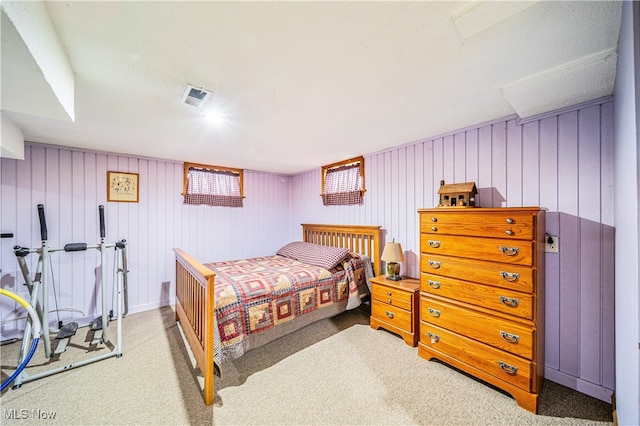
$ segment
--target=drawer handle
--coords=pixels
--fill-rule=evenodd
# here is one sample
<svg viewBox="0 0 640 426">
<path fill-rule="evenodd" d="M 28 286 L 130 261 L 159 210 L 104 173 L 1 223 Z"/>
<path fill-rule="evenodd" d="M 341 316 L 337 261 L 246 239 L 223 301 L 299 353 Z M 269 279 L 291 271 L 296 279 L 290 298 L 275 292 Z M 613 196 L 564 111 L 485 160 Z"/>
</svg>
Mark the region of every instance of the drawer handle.
<svg viewBox="0 0 640 426">
<path fill-rule="evenodd" d="M 437 217 L 431 217 L 431 221 L 433 222 L 437 222 L 438 221 Z"/>
<path fill-rule="evenodd" d="M 515 221 L 511 218 L 507 218 L 506 221 L 508 224 L 513 224 L 514 222 Z"/>
<path fill-rule="evenodd" d="M 440 316 L 441 312 L 438 310 L 434 309 L 430 307 L 428 309 L 429 314 L 433 316 L 434 317 L 438 318 Z"/>
<path fill-rule="evenodd" d="M 428 282 L 429 286 L 435 289 L 436 289 L 440 288 L 441 284 L 441 283 L 436 281 L 430 280 L 428 280 Z"/>
<path fill-rule="evenodd" d="M 499 246 L 499 250 L 504 254 L 509 256 L 513 256 L 518 254 L 519 252 L 519 248 L 517 247 L 513 247 Z"/>
<path fill-rule="evenodd" d="M 520 336 L 509 333 L 502 331 L 500 331 L 500 334 L 502 338 L 506 341 L 510 343 L 518 343 L 519 341 L 519 337 Z"/>
<path fill-rule="evenodd" d="M 428 243 L 430 247 L 434 248 L 438 248 L 440 245 L 440 241 L 432 240 L 428 240 Z"/>
<path fill-rule="evenodd" d="M 434 334 L 430 332 L 427 333 L 427 334 L 430 339 L 432 344 L 434 344 L 438 342 L 440 338 L 439 336 Z"/>
<path fill-rule="evenodd" d="M 392 300 L 391 299 L 387 299 L 387 303 L 390 304 L 392 303 Z"/>
<path fill-rule="evenodd" d="M 512 234 L 513 236 L 513 231 L 509 229 L 505 231 L 506 234 L 511 236 Z"/>
<path fill-rule="evenodd" d="M 511 272 L 500 271 L 500 276 L 505 280 L 510 282 L 514 282 L 518 280 L 519 278 L 519 274 L 517 273 L 509 273 Z"/>
<path fill-rule="evenodd" d="M 499 297 L 501 302 L 505 305 L 511 307 L 517 307 L 519 304 L 519 300 L 514 298 L 508 298 L 504 296 L 500 295 Z"/>
<path fill-rule="evenodd" d="M 431 228 L 432 231 L 436 232 L 437 231 L 437 227 L 433 226 Z"/>
<path fill-rule="evenodd" d="M 385 313 L 388 318 L 393 319 L 395 315 L 394 314 L 394 313 L 387 311 Z"/>
<path fill-rule="evenodd" d="M 516 375 L 518 370 L 518 368 L 514 366 L 512 366 L 501 361 L 498 362 L 498 363 L 501 369 L 508 374 L 512 375 Z"/>
<path fill-rule="evenodd" d="M 428 262 L 430 267 L 436 269 L 440 268 L 441 263 L 442 262 L 438 261 L 429 260 Z"/>
<path fill-rule="evenodd" d="M 387 291 L 387 293 L 390 297 L 392 294 L 392 292 L 391 291 Z"/>
</svg>

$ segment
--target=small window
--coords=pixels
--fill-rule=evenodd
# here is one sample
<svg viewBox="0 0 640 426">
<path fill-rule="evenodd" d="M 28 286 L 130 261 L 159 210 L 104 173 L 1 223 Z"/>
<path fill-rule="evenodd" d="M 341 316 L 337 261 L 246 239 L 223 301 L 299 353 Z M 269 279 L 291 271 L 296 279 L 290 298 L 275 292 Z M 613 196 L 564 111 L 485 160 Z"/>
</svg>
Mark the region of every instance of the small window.
<svg viewBox="0 0 640 426">
<path fill-rule="evenodd" d="M 184 187 L 183 191 L 184 199 L 184 204 L 197 205 L 223 206 L 228 207 L 243 207 L 243 170 L 223 167 L 212 166 L 190 163 L 184 163 Z"/>
<path fill-rule="evenodd" d="M 345 205 L 362 204 L 365 190 L 364 183 L 364 159 L 363 156 L 328 165 L 322 167 L 322 195 L 324 205 Z"/>
</svg>

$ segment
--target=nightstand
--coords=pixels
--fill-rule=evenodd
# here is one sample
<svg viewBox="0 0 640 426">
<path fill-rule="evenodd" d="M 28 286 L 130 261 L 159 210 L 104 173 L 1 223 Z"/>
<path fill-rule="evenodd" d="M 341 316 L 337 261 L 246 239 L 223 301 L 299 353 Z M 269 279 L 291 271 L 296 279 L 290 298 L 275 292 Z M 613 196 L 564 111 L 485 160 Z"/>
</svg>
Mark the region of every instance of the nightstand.
<svg viewBox="0 0 640 426">
<path fill-rule="evenodd" d="M 399 281 L 388 280 L 385 275 L 371 278 L 372 295 L 370 325 L 374 329 L 383 328 L 399 335 L 411 346 L 416 346 L 419 337 L 418 322 L 419 316 L 418 312 L 420 280 L 406 277 Z"/>
</svg>

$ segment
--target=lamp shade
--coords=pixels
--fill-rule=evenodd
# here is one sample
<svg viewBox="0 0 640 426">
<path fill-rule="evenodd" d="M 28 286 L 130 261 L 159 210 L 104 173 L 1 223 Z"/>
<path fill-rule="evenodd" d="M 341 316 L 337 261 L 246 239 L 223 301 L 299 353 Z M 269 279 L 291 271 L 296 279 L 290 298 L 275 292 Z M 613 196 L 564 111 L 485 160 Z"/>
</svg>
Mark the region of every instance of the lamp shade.
<svg viewBox="0 0 640 426">
<path fill-rule="evenodd" d="M 389 262 L 399 263 L 405 261 L 402 248 L 400 243 L 396 243 L 395 242 L 386 243 L 381 258 L 382 261 Z"/>
</svg>

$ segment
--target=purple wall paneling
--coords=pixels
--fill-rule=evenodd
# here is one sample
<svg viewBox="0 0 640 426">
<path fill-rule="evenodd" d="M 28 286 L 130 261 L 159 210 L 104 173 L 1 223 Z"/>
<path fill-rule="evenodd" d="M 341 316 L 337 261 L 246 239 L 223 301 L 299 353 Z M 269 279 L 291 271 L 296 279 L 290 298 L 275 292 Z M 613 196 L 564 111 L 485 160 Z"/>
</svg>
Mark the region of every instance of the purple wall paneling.
<svg viewBox="0 0 640 426">
<path fill-rule="evenodd" d="M 492 125 L 491 149 L 492 155 L 492 165 L 491 169 L 492 181 L 492 186 L 494 190 L 493 207 L 503 207 L 507 206 L 506 200 L 507 200 L 506 172 L 507 162 L 506 131 L 506 122 L 500 122 Z"/>
<path fill-rule="evenodd" d="M 559 153 L 558 157 L 559 167 L 558 192 L 560 217 L 559 238 L 560 282 L 560 316 L 559 320 L 560 334 L 560 371 L 571 377 L 578 377 L 578 360 L 576 356 L 579 346 L 579 305 L 575 302 L 580 300 L 579 287 L 579 267 L 577 262 L 578 232 L 578 173 L 577 148 L 578 142 L 577 131 L 578 127 L 577 112 L 570 112 L 559 116 Z"/>
<path fill-rule="evenodd" d="M 613 263 L 612 190 L 612 128 L 613 113 L 611 101 L 603 100 L 588 106 L 520 124 L 512 117 L 376 153 L 366 156 L 367 189 L 364 206 L 354 207 L 325 207 L 305 194 L 318 194 L 319 170 L 294 175 L 292 182 L 292 227 L 296 229 L 300 223 L 315 221 L 326 223 L 357 223 L 383 226 L 388 238 L 395 238 L 402 243 L 405 253 L 410 255 L 402 270 L 414 277 L 419 276 L 419 243 L 417 209 L 435 207 L 438 202 L 438 189 L 441 178 L 448 183 L 474 181 L 479 189 L 479 205 L 483 207 L 524 206 L 540 206 L 546 209 L 546 232 L 559 237 L 559 253 L 546 253 L 546 319 L 545 376 L 550 379 L 608 402 L 614 386 L 613 319 Z"/>
<path fill-rule="evenodd" d="M 622 6 L 622 10 L 613 106 L 614 112 L 614 174 L 615 178 L 614 193 L 614 209 L 616 230 L 615 247 L 616 301 L 615 322 L 618 326 L 615 331 L 616 394 L 617 419 L 619 424 L 632 425 L 640 425 L 640 353 L 638 346 L 640 339 L 640 317 L 639 313 L 640 299 L 640 228 L 638 202 L 640 198 L 640 2 L 625 1 Z"/>
<path fill-rule="evenodd" d="M 404 178 L 401 185 L 405 189 L 407 204 L 407 211 L 416 211 L 418 207 L 416 204 L 415 186 L 410 184 L 413 180 L 415 173 L 415 145 L 405 147 L 406 156 L 405 161 L 406 166 L 404 170 Z M 405 246 L 410 247 L 414 247 L 419 246 L 419 235 L 413 231 L 419 227 L 419 219 L 417 213 L 412 215 L 408 214 L 404 223 L 403 236 L 403 241 L 406 241 Z M 410 251 L 405 249 L 405 270 L 401 273 L 413 276 L 417 276 L 417 272 L 419 261 L 419 253 L 414 250 Z"/>
<path fill-rule="evenodd" d="M 478 129 L 472 129 L 465 132 L 465 151 L 464 155 L 466 160 L 465 162 L 466 166 L 464 180 L 466 182 L 479 182 L 479 177 L 478 138 Z"/>
<path fill-rule="evenodd" d="M 490 125 L 486 125 L 478 129 L 478 180 L 476 184 L 478 191 L 478 201 L 475 205 L 482 207 L 494 207 L 494 197 L 492 173 L 493 165 L 492 157 L 491 136 L 492 129 Z"/>
<path fill-rule="evenodd" d="M 541 119 L 539 132 L 540 140 L 540 176 L 544 178 L 545 183 L 540 186 L 540 205 L 545 206 L 548 210 L 545 217 L 546 231 L 551 235 L 557 236 L 559 232 L 558 195 L 558 116 L 553 116 Z M 546 314 L 545 335 L 546 344 L 545 351 L 545 363 L 548 368 L 558 372 L 560 368 L 560 330 L 558 326 L 560 322 L 560 267 L 559 262 L 560 254 L 550 253 L 545 256 L 545 287 L 546 297 L 545 310 Z"/>
<path fill-rule="evenodd" d="M 611 307 L 615 306 L 615 255 L 614 200 L 614 193 L 613 142 L 614 138 L 613 121 L 613 103 L 606 103 L 601 105 L 600 117 L 601 121 L 600 162 L 601 171 L 600 176 L 600 201 L 603 208 L 601 209 L 602 245 L 601 298 L 602 334 L 601 359 L 613 363 L 615 356 L 615 316 Z M 610 389 L 615 389 L 615 370 L 609 366 L 602 366 L 601 371 L 601 381 L 604 386 Z"/>
<path fill-rule="evenodd" d="M 600 303 L 601 238 L 600 231 L 600 214 L 602 207 L 600 203 L 600 133 L 599 106 L 595 105 L 579 111 L 578 120 L 578 158 L 579 164 L 578 185 L 579 195 L 578 204 L 579 224 L 578 235 L 580 246 L 578 265 L 579 269 L 580 291 L 579 319 L 580 325 L 579 346 L 579 377 L 596 384 L 600 377 L 599 361 L 600 357 L 599 345 L 601 340 L 601 331 L 599 325 L 601 316 Z"/>
<path fill-rule="evenodd" d="M 539 121 L 536 121 L 522 125 L 522 155 L 520 162 L 522 165 L 522 183 L 521 196 L 522 198 L 521 205 L 526 206 L 531 206 L 540 205 L 540 166 L 539 137 Z"/>
<path fill-rule="evenodd" d="M 465 133 L 461 132 L 453 135 L 453 140 L 445 140 L 445 144 L 451 144 L 453 156 L 453 181 L 458 182 L 462 182 L 466 181 L 466 146 Z"/>
<path fill-rule="evenodd" d="M 502 195 L 507 201 L 506 206 L 510 207 L 515 206 L 522 206 L 523 188 L 523 139 L 522 141 L 523 126 L 516 125 L 516 119 L 511 119 L 506 124 L 506 180 L 506 191 Z"/>
<path fill-rule="evenodd" d="M 18 222 L 18 212 L 16 208 L 3 207 L 8 206 L 15 207 L 18 199 L 18 192 L 12 189 L 18 187 L 16 163 L 4 158 L 0 158 L 0 199 L 3 203 L 0 209 L 0 233 L 14 233 L 14 238 L 4 238 L 0 239 L 0 266 L 2 263 L 3 259 L 10 259 L 13 255 L 12 247 L 16 244 L 16 228 L 12 225 Z M 3 296 L 0 300 L 0 321 L 15 315 L 18 304 Z M 17 292 L 18 283 L 16 278 L 12 275 L 0 273 L 0 286 L 10 291 Z M 21 184 L 25 184 L 24 180 Z"/>
</svg>

